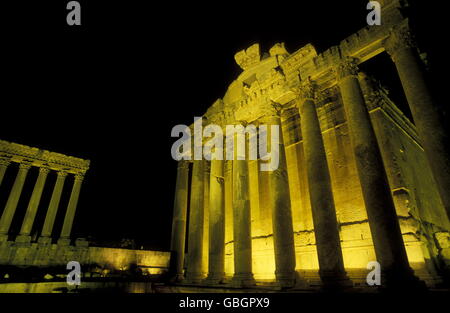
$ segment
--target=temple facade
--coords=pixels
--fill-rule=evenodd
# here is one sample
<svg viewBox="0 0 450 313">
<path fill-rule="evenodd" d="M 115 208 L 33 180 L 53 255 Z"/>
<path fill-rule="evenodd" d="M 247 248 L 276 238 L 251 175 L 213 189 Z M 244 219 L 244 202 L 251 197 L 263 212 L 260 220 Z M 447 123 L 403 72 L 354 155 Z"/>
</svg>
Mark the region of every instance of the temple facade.
<svg viewBox="0 0 450 313">
<path fill-rule="evenodd" d="M 381 266 L 382 284 L 414 284 L 421 281 L 431 286 L 441 282 L 448 273 L 450 263 L 449 216 L 450 165 L 441 145 L 445 134 L 440 126 L 422 71 L 422 63 L 412 37 L 408 20 L 402 13 L 400 1 L 382 1 L 382 25 L 366 27 L 320 54 L 309 44 L 290 54 L 282 43 L 274 45 L 267 53 L 261 54 L 258 43 L 236 54 L 234 58 L 243 71 L 230 85 L 224 96 L 213 103 L 203 116 L 207 124 L 228 125 L 279 125 L 282 130 L 279 142 L 280 160 L 278 169 L 268 172 L 260 171 L 258 165 L 264 160 L 180 160 L 178 166 L 172 232 L 172 261 L 178 282 L 205 285 L 227 284 L 243 287 L 259 284 L 275 284 L 282 287 L 335 286 L 365 285 L 367 274 L 373 269 L 367 264 L 376 260 Z M 388 53 L 395 65 L 414 119 L 414 125 L 389 97 L 386 90 L 359 68 L 361 64 L 381 53 Z"/>
</svg>

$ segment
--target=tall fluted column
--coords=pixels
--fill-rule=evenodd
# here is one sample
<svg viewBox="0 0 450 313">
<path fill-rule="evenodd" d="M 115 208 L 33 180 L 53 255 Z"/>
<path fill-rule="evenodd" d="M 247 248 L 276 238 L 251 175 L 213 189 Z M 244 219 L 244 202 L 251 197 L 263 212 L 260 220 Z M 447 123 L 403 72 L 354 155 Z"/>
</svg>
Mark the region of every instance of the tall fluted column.
<svg viewBox="0 0 450 313">
<path fill-rule="evenodd" d="M 16 242 L 30 242 L 30 234 L 40 202 L 47 176 L 50 170 L 46 167 L 39 167 L 39 174 L 34 187 L 27 209 L 21 228 L 19 235 L 16 239 Z"/>
<path fill-rule="evenodd" d="M 19 169 L 13 186 L 8 198 L 7 202 L 0 221 L 0 241 L 6 241 L 8 237 L 8 233 L 11 225 L 12 220 L 16 210 L 17 206 L 24 184 L 27 174 L 32 164 L 23 162 L 19 165 Z"/>
<path fill-rule="evenodd" d="M 276 268 L 275 273 L 278 284 L 282 287 L 291 287 L 295 285 L 295 268 L 296 264 L 294 238 L 293 222 L 292 217 L 289 186 L 287 170 L 287 164 L 280 117 L 279 112 L 274 105 L 267 105 L 265 117 L 261 120 L 261 124 L 267 125 L 268 134 L 266 138 L 267 140 L 268 151 L 272 151 L 277 146 L 279 162 L 277 167 L 272 169 L 268 172 L 269 186 L 269 204 L 272 210 L 272 220 L 275 260 L 275 264 Z M 272 126 L 278 126 L 279 133 L 278 140 L 272 140 Z"/>
<path fill-rule="evenodd" d="M 3 180 L 4 176 L 4 175 L 8 166 L 9 166 L 10 162 L 11 161 L 7 158 L 0 158 L 0 186 Z"/>
<path fill-rule="evenodd" d="M 224 275 L 225 243 L 225 199 L 224 194 L 225 190 L 224 173 L 224 160 L 211 160 L 210 187 L 209 220 L 209 267 L 208 282 L 214 284 L 222 282 Z"/>
<path fill-rule="evenodd" d="M 193 167 L 191 193 L 189 219 L 188 242 L 188 252 L 187 261 L 186 280 L 190 283 L 200 283 L 203 277 L 202 268 L 203 246 L 204 209 L 204 160 L 193 160 Z"/>
<path fill-rule="evenodd" d="M 45 219 L 42 231 L 41 236 L 38 240 L 38 242 L 45 244 L 51 243 L 51 237 L 55 219 L 59 205 L 64 183 L 65 179 L 68 173 L 64 171 L 57 171 L 57 177 L 56 182 L 53 190 L 50 202 Z"/>
<path fill-rule="evenodd" d="M 395 29 L 385 43 L 386 50 L 390 55 L 396 67 L 398 73 L 422 144 L 438 188 L 440 195 L 448 216 L 450 219 L 450 157 L 447 151 L 450 141 L 443 124 L 441 118 L 438 108 L 433 102 L 429 89 L 425 80 L 421 63 L 409 30 L 405 25 Z"/>
<path fill-rule="evenodd" d="M 237 140 L 235 140 L 234 150 L 233 171 L 233 181 L 232 185 L 233 189 L 233 230 L 234 252 L 234 266 L 235 272 L 233 278 L 233 285 L 240 287 L 245 287 L 254 285 L 255 283 L 252 271 L 252 248 L 251 225 L 251 214 L 249 188 L 249 180 L 248 159 L 245 152 L 248 151 L 248 143 L 246 138 L 245 142 L 246 148 L 241 151 L 244 155 L 238 155 Z M 239 160 L 238 157 L 243 159 Z"/>
<path fill-rule="evenodd" d="M 62 244 L 66 244 L 70 243 L 70 237 L 74 219 L 79 197 L 80 193 L 81 186 L 84 178 L 84 173 L 79 173 L 74 176 L 74 182 L 71 193 L 64 220 L 60 236 L 58 243 Z"/>
<path fill-rule="evenodd" d="M 313 219 L 319 265 L 319 273 L 324 287 L 347 286 L 352 285 L 345 272 L 339 234 L 338 226 L 330 176 L 322 134 L 314 100 L 314 86 L 312 82 L 306 82 L 302 87 L 298 105 L 301 121 L 300 123 L 303 140 L 303 148 L 305 156 L 307 175 L 309 187 L 309 193 Z"/>
<path fill-rule="evenodd" d="M 338 66 L 338 82 L 341 93 L 346 114 L 350 138 L 354 153 L 357 169 L 367 213 L 377 260 L 381 264 L 382 278 L 382 285 L 386 286 L 395 285 L 406 287 L 412 282 L 417 281 L 409 265 L 403 240 L 395 208 L 375 134 L 357 77 L 358 70 L 355 59 L 347 58 Z"/>
<path fill-rule="evenodd" d="M 171 244 L 172 258 L 174 258 L 173 264 L 175 273 L 175 280 L 180 281 L 184 279 L 184 264 L 185 248 L 186 228 L 188 197 L 189 164 L 188 161 L 180 160 L 178 164 L 175 197 L 173 213 Z"/>
</svg>

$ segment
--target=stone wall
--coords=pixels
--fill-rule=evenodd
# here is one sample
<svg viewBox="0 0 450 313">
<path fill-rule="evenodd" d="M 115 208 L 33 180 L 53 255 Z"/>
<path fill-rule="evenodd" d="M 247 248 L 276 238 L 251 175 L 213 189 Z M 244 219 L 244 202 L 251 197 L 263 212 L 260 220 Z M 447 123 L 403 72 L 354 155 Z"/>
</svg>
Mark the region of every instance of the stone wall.
<svg viewBox="0 0 450 313">
<path fill-rule="evenodd" d="M 24 244 L 8 241 L 0 244 L 0 265 L 29 266 L 45 267 L 58 266 L 65 266 L 70 261 L 76 261 L 80 263 L 83 271 L 83 267 L 91 266 L 95 266 L 112 270 L 123 271 L 135 265 L 151 274 L 160 274 L 165 272 L 169 269 L 170 256 L 170 252 L 143 250 L 135 250 L 114 248 L 98 247 L 89 247 L 86 241 L 76 241 L 75 246 L 54 244 L 48 245 L 41 245 L 38 243 Z"/>
</svg>

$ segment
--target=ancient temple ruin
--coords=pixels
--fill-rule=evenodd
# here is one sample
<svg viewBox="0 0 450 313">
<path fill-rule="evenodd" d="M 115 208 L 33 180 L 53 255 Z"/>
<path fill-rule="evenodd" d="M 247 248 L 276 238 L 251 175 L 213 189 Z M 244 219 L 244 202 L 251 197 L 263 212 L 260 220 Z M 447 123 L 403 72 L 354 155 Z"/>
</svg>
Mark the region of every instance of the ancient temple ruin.
<svg viewBox="0 0 450 313">
<path fill-rule="evenodd" d="M 35 218 L 47 177 L 50 172 L 55 172 L 57 177 L 43 227 L 38 242 L 46 244 L 51 243 L 51 236 L 55 221 L 56 215 L 59 205 L 64 184 L 68 176 L 72 176 L 73 185 L 69 202 L 67 206 L 64 222 L 59 239 L 59 243 L 68 245 L 81 186 L 84 176 L 89 167 L 89 160 L 72 157 L 61 154 L 10 142 L 4 141 L 0 141 L 0 183 L 1 183 L 7 168 L 11 162 L 18 163 L 19 167 L 18 172 L 0 220 L 0 241 L 4 242 L 8 240 L 8 236 L 11 225 L 24 185 L 27 175 L 31 167 L 38 167 L 39 173 L 27 209 L 20 232 L 16 239 L 19 242 L 29 243 L 31 239 L 30 234 Z"/>
<path fill-rule="evenodd" d="M 93 268 L 97 271 L 109 272 L 114 271 L 122 272 L 128 270 L 131 265 L 138 266 L 145 274 L 157 275 L 167 271 L 171 253 L 162 251 L 138 250 L 93 246 L 84 238 L 73 238 L 72 229 L 83 179 L 90 166 L 90 161 L 12 142 L 0 140 L 0 187 L 8 193 L 6 204 L 1 214 L 0 223 L 0 283 L 0 292 L 51 292 L 54 288 L 66 285 L 65 281 L 45 285 L 33 284 L 30 277 L 30 284 L 17 284 L 9 271 L 12 267 L 19 268 L 43 268 L 60 267 L 65 269 L 68 262 L 75 261 L 81 263 L 84 281 L 101 274 L 88 272 Z M 20 219 L 17 211 L 20 198 L 28 201 L 25 213 L 21 222 L 20 231 L 14 232 L 11 228 L 13 218 Z M 67 202 L 62 201 L 63 188 L 66 183 L 71 183 L 70 194 Z M 58 233 L 55 229 L 56 217 L 58 211 L 63 211 L 64 217 Z M 42 201 L 43 192 L 45 187 L 49 187 L 52 191 L 48 204 Z M 39 210 L 43 211 L 45 218 L 42 224 L 37 223 L 36 218 Z M 28 194 L 24 187 L 25 181 L 29 181 L 34 185 Z M 14 179 L 7 185 L 4 180 L 5 174 Z M 50 179 L 50 175 L 57 176 L 53 183 Z M 93 284 L 92 288 L 99 288 L 102 286 Z M 32 228 L 39 237 L 33 236 Z M 36 277 L 41 280 L 50 281 L 42 277 Z M 66 271 L 61 273 L 65 277 Z"/>
<path fill-rule="evenodd" d="M 311 44 L 289 54 L 282 43 L 275 45 L 264 55 L 257 44 L 235 54 L 235 60 L 243 71 L 229 86 L 225 94 L 211 105 L 202 117 L 209 122 L 223 126 L 230 124 L 269 124 L 281 126 L 280 167 L 271 173 L 257 170 L 259 161 L 211 160 L 179 161 L 176 187 L 171 246 L 178 282 L 186 284 L 210 285 L 227 284 L 240 287 L 274 283 L 282 287 L 310 286 L 319 284 L 349 286 L 365 283 L 369 262 L 377 260 L 381 266 L 384 282 L 414 283 L 420 280 L 431 286 L 442 281 L 449 269 L 449 215 L 450 166 L 440 146 L 443 136 L 421 69 L 422 65 L 412 38 L 408 19 L 402 14 L 400 1 L 382 1 L 383 25 L 366 27 L 320 54 Z M 394 62 L 415 122 L 411 122 L 373 79 L 358 69 L 361 64 L 381 53 L 387 53 Z"/>
</svg>

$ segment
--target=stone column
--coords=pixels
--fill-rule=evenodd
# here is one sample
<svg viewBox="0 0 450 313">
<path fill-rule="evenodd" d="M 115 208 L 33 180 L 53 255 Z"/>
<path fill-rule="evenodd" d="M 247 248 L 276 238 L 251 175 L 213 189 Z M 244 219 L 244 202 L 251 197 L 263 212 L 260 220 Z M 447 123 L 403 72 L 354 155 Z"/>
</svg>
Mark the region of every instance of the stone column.
<svg viewBox="0 0 450 313">
<path fill-rule="evenodd" d="M 277 167 L 268 172 L 269 188 L 269 205 L 272 211 L 272 221 L 276 271 L 275 271 L 277 282 L 281 287 L 293 287 L 295 284 L 295 268 L 296 264 L 293 223 L 292 217 L 286 158 L 281 121 L 279 111 L 274 104 L 267 106 L 265 117 L 261 120 L 261 124 L 267 125 L 267 143 L 268 151 L 272 151 L 277 144 L 279 162 Z M 278 140 L 272 140 L 272 126 L 276 125 L 279 129 Z M 264 137 L 260 135 L 260 144 Z"/>
<path fill-rule="evenodd" d="M 79 173 L 74 176 L 74 182 L 71 193 L 64 220 L 59 240 L 58 241 L 59 244 L 68 245 L 70 242 L 70 237 L 74 219 L 78 201 L 81 187 L 84 177 L 84 173 Z"/>
<path fill-rule="evenodd" d="M 52 194 L 50 202 L 45 219 L 42 231 L 41 236 L 38 240 L 39 243 L 47 244 L 51 243 L 51 236 L 59 204 L 62 192 L 65 179 L 68 173 L 64 171 L 57 171 L 57 178 Z"/>
<path fill-rule="evenodd" d="M 27 209 L 19 235 L 16 239 L 16 242 L 30 242 L 31 239 L 30 234 L 35 218 L 39 205 L 44 187 L 48 173 L 49 173 L 50 169 L 46 167 L 39 167 L 39 174 L 34 187 Z"/>
<path fill-rule="evenodd" d="M 10 163 L 10 160 L 7 158 L 2 158 L 4 157 L 0 158 L 0 186 L 1 184 L 5 174 L 6 170 Z"/>
<path fill-rule="evenodd" d="M 189 218 L 188 241 L 188 253 L 187 260 L 186 281 L 189 283 L 200 283 L 203 278 L 202 268 L 203 248 L 203 238 L 204 216 L 204 160 L 193 160 L 193 167 L 191 193 Z"/>
<path fill-rule="evenodd" d="M 302 87 L 298 105 L 301 121 L 300 123 L 303 140 L 303 148 L 305 156 L 306 167 L 309 189 L 309 193 L 313 219 L 319 265 L 319 273 L 324 287 L 351 286 L 351 282 L 348 278 L 345 271 L 341 247 L 331 181 L 322 134 L 314 100 L 314 87 L 313 83 L 308 81 Z"/>
<path fill-rule="evenodd" d="M 12 220 L 16 210 L 17 206 L 23 187 L 27 174 L 32 164 L 29 163 L 24 162 L 19 164 L 19 168 L 14 184 L 10 193 L 4 210 L 0 220 L 0 241 L 7 241 L 8 235 Z"/>
<path fill-rule="evenodd" d="M 351 143 L 354 151 L 355 160 L 369 222 L 377 260 L 381 266 L 383 286 L 397 286 L 406 287 L 418 281 L 409 265 L 399 224 L 381 155 L 357 76 L 358 70 L 355 59 L 347 58 L 338 67 L 338 82 L 345 110 Z"/>
<path fill-rule="evenodd" d="M 251 214 L 249 188 L 249 181 L 248 160 L 246 154 L 248 142 L 246 138 L 245 143 L 246 147 L 243 152 L 245 154 L 239 156 L 243 160 L 238 160 L 237 147 L 237 140 L 234 141 L 233 178 L 233 229 L 234 253 L 234 268 L 235 272 L 233 277 L 232 284 L 238 287 L 246 287 L 255 285 L 252 269 L 252 248 L 251 225 Z"/>
<path fill-rule="evenodd" d="M 215 284 L 221 283 L 224 277 L 225 244 L 225 199 L 224 194 L 225 190 L 224 173 L 224 160 L 211 160 L 210 187 L 209 220 L 209 268 L 208 283 Z"/>
<path fill-rule="evenodd" d="M 189 162 L 184 160 L 178 162 L 175 196 L 174 204 L 172 225 L 171 248 L 173 261 L 172 262 L 174 267 L 175 281 L 181 281 L 185 278 L 183 273 L 184 267 L 185 245 L 186 231 L 187 209 L 188 204 Z"/>
<path fill-rule="evenodd" d="M 434 103 L 425 80 L 423 71 L 420 60 L 409 30 L 406 26 L 402 26 L 395 29 L 389 38 L 385 41 L 385 47 L 395 64 L 397 70 L 422 144 L 436 182 L 440 195 L 448 216 L 450 219 L 450 159 L 447 149 L 450 141 L 444 127 L 438 108 Z"/>
</svg>

